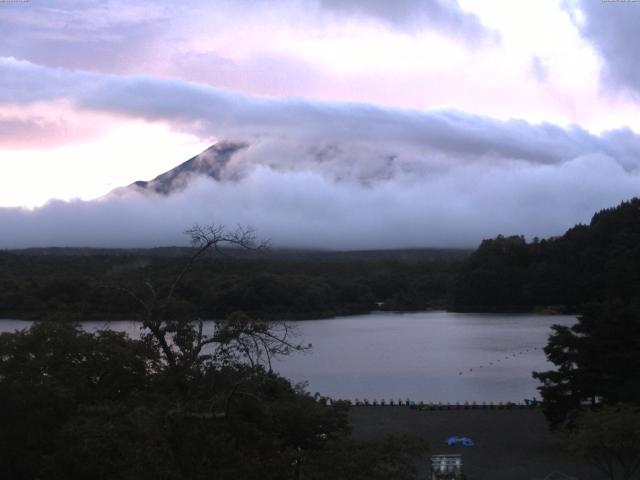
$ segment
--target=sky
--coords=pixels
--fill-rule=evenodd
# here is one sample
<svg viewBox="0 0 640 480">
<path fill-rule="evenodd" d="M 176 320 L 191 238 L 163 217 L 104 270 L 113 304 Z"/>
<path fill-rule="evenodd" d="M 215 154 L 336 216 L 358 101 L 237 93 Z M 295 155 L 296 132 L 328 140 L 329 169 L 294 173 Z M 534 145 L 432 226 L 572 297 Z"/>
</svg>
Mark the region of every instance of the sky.
<svg viewBox="0 0 640 480">
<path fill-rule="evenodd" d="M 61 0 L 0 1 L 0 249 L 39 246 L 105 246 L 132 247 L 185 244 L 184 231 L 195 223 L 251 226 L 276 246 L 346 249 L 416 247 L 475 247 L 483 238 L 519 233 L 529 238 L 559 235 L 576 223 L 589 221 L 593 213 L 640 193 L 640 1 L 542 0 L 532 2 L 500 0 L 199 0 L 189 2 Z M 250 145 L 232 157 L 221 180 L 193 178 L 186 190 L 165 196 L 148 193 L 108 194 L 114 188 L 154 177 L 225 139 Z"/>
</svg>

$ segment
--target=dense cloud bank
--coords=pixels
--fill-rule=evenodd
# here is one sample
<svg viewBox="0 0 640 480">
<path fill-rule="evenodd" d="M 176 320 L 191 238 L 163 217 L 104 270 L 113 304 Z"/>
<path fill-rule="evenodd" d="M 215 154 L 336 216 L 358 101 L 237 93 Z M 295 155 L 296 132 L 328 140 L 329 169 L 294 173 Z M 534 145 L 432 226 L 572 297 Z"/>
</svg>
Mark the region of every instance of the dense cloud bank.
<svg viewBox="0 0 640 480">
<path fill-rule="evenodd" d="M 234 154 L 221 171 L 220 182 L 194 177 L 186 190 L 166 197 L 132 192 L 122 196 L 111 196 L 92 202 L 52 202 L 36 210 L 0 209 L 0 247 L 64 245 L 89 246 L 146 246 L 180 244 L 186 240 L 181 232 L 196 222 L 251 225 L 278 246 L 341 248 L 372 248 L 438 246 L 472 247 L 482 239 L 502 233 L 541 237 L 559 234 L 577 222 L 587 222 L 593 212 L 640 193 L 640 136 L 625 128 L 595 135 L 583 129 L 515 120 L 504 121 L 448 110 L 424 111 L 383 108 L 370 105 L 256 98 L 202 85 L 146 76 L 116 76 L 49 68 L 7 58 L 0 60 L 0 104 L 25 105 L 40 101 L 69 101 L 75 108 L 161 122 L 202 137 L 245 141 L 251 146 Z"/>
<path fill-rule="evenodd" d="M 351 180 L 335 181 L 316 171 L 280 171 L 259 165 L 239 181 L 194 180 L 187 190 L 166 197 L 132 192 L 128 195 L 107 197 L 95 202 L 52 202 L 36 210 L 0 209 L 0 247 L 51 246 L 150 246 L 184 244 L 187 238 L 180 233 L 194 223 L 221 223 L 233 228 L 238 224 L 254 226 L 261 238 L 271 238 L 274 246 L 285 246 L 348 249 L 434 246 L 473 247 L 482 239 L 502 233 L 547 236 L 558 234 L 578 221 L 587 222 L 594 210 L 614 204 L 637 193 L 640 182 L 636 174 L 631 174 L 610 158 L 595 155 L 579 157 L 558 166 L 529 164 L 505 166 L 471 165 L 415 178 L 410 175 L 381 180 L 373 185 Z"/>
<path fill-rule="evenodd" d="M 194 83 L 143 76 L 118 76 L 48 68 L 10 58 L 0 58 L 0 104 L 29 104 L 40 101 L 69 100 L 76 108 L 169 123 L 173 126 L 206 137 L 236 139 L 255 144 L 267 144 L 272 148 L 284 145 L 283 162 L 302 160 L 298 151 L 316 152 L 319 160 L 340 156 L 348 157 L 364 153 L 369 163 L 374 152 L 391 157 L 420 158 L 420 162 L 444 168 L 459 164 L 521 161 L 539 164 L 559 164 L 583 155 L 598 153 L 612 158 L 629 172 L 640 167 L 640 137 L 628 129 L 618 129 L 594 135 L 577 126 L 566 128 L 547 123 L 533 124 L 517 119 L 505 121 L 451 110 L 432 110 L 426 111 L 386 108 L 360 103 L 338 103 L 255 97 Z M 271 164 L 275 152 L 270 151 L 264 161 Z M 295 159 L 284 158 L 291 150 L 297 154 Z"/>
</svg>

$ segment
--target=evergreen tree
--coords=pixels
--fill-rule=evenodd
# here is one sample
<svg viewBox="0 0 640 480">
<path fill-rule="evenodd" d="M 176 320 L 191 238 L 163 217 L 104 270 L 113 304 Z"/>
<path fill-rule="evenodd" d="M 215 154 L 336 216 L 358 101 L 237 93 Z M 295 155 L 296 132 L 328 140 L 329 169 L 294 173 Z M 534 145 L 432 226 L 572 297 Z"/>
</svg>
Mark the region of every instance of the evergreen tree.
<svg viewBox="0 0 640 480">
<path fill-rule="evenodd" d="M 640 404 L 640 309 L 637 301 L 630 304 L 595 304 L 587 307 L 573 327 L 555 326 L 545 349 L 548 359 L 556 365 L 556 370 L 544 372 L 534 372 L 533 376 L 542 382 L 540 389 L 543 399 L 543 408 L 552 428 L 565 425 L 571 426 L 579 411 L 588 405 L 629 403 Z"/>
</svg>

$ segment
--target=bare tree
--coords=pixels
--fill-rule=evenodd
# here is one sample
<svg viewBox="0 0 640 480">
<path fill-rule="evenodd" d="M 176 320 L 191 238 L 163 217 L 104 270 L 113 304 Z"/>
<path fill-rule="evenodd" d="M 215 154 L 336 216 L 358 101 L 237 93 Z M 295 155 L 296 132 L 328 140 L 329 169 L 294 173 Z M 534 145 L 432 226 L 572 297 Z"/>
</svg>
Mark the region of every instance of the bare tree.
<svg viewBox="0 0 640 480">
<path fill-rule="evenodd" d="M 282 321 L 256 321 L 241 313 L 236 313 L 223 320 L 215 322 L 215 332 L 208 340 L 215 342 L 216 348 L 211 353 L 201 355 L 203 359 L 221 362 L 248 362 L 252 368 L 261 365 L 272 371 L 272 359 L 281 356 L 285 356 L 294 351 L 303 351 L 309 349 L 311 344 L 304 346 L 294 342 L 295 336 L 290 325 Z"/>
<path fill-rule="evenodd" d="M 268 242 L 257 243 L 253 229 L 240 227 L 231 232 L 220 225 L 195 226 L 185 232 L 190 236 L 192 245 L 195 249 L 183 267 L 172 280 L 165 294 L 161 294 L 150 281 L 146 282 L 146 295 L 139 295 L 130 290 L 126 290 L 141 306 L 143 314 L 142 322 L 143 338 L 159 347 L 164 367 L 179 374 L 184 374 L 194 367 L 214 363 L 220 365 L 245 362 L 252 366 L 264 365 L 271 371 L 273 358 L 294 351 L 304 350 L 310 347 L 294 343 L 291 329 L 285 322 L 270 322 L 252 319 L 241 313 L 213 321 L 213 330 L 206 333 L 203 319 L 183 318 L 171 318 L 171 308 L 176 296 L 176 290 L 194 266 L 198 259 L 211 252 L 225 255 L 225 247 L 256 251 L 264 251 L 268 246 Z"/>
</svg>

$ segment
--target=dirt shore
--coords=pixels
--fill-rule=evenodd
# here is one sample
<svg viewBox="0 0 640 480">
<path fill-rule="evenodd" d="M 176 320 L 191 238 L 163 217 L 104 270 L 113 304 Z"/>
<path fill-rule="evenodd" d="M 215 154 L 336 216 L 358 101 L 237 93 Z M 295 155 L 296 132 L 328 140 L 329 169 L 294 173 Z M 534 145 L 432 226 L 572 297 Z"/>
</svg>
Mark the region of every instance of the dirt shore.
<svg viewBox="0 0 640 480">
<path fill-rule="evenodd" d="M 542 412 L 538 409 L 492 410 L 451 410 L 441 411 L 413 410 L 408 407 L 351 407 L 350 418 L 353 428 L 353 438 L 361 440 L 375 440 L 390 435 L 407 435 L 426 439 L 431 444 L 431 453 L 462 453 L 466 476 L 470 480 L 528 480 L 539 479 L 560 480 L 570 478 L 578 480 L 593 480 L 605 478 L 598 471 L 584 462 L 571 457 L 565 450 L 562 437 L 549 432 Z M 448 447 L 445 440 L 452 435 L 470 437 L 476 444 L 472 447 Z M 418 465 L 423 479 L 428 478 L 428 458 Z"/>
</svg>

